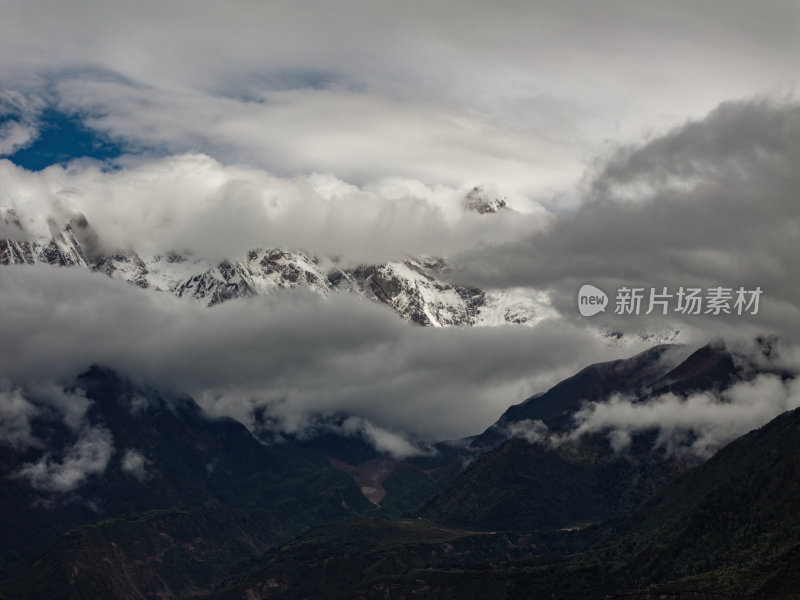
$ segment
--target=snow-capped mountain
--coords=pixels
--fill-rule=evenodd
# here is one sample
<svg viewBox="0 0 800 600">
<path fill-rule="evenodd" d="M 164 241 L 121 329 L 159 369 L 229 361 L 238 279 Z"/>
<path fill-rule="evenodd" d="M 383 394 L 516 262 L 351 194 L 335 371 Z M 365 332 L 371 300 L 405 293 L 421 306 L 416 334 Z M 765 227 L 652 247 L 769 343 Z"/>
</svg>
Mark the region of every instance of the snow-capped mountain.
<svg viewBox="0 0 800 600">
<path fill-rule="evenodd" d="M 495 213 L 501 210 L 510 210 L 504 197 L 500 197 L 490 193 L 481 186 L 476 186 L 466 194 L 463 201 L 464 209 L 483 214 Z"/>
<path fill-rule="evenodd" d="M 334 293 L 349 293 L 390 306 L 404 319 L 423 326 L 493 326 L 505 324 L 533 324 L 548 314 L 550 310 L 545 295 L 523 290 L 488 290 L 452 284 L 445 277 L 447 265 L 442 258 L 422 257 L 346 268 L 331 258 L 315 256 L 305 251 L 255 247 L 244 255 L 217 262 L 184 253 L 172 253 L 149 256 L 131 250 L 105 251 L 100 249 L 99 236 L 84 215 L 74 215 L 61 225 L 50 217 L 46 234 L 28 231 L 14 208 L 0 208 L 0 214 L 8 230 L 20 234 L 0 240 L 0 265 L 45 263 L 56 266 L 90 269 L 144 288 L 166 292 L 211 306 L 242 296 L 266 295 L 279 288 L 305 287 L 323 295 Z M 468 209 L 483 213 L 493 212 L 506 205 L 503 200 L 493 199 L 479 188 L 474 188 L 465 200 Z"/>
</svg>

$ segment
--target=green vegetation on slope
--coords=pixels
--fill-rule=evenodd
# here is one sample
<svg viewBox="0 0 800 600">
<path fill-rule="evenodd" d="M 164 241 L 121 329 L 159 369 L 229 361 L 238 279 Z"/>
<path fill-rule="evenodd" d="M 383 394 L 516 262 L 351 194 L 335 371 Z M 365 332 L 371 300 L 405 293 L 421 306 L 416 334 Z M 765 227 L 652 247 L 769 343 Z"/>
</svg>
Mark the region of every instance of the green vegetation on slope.
<svg viewBox="0 0 800 600">
<path fill-rule="evenodd" d="M 425 521 L 381 521 L 361 518 L 311 530 L 302 537 L 240 568 L 212 597 L 225 599 L 300 598 L 513 598 L 546 597 L 592 599 L 615 598 L 778 599 L 796 599 L 800 585 L 800 511 L 796 502 L 800 494 L 800 408 L 731 443 L 708 462 L 683 474 L 616 527 L 596 532 L 590 549 L 564 556 L 564 551 L 574 551 L 592 532 L 479 533 L 437 526 Z"/>
<path fill-rule="evenodd" d="M 627 515 L 657 488 L 678 472 L 679 465 L 669 458 L 661 458 L 650 452 L 647 440 L 639 440 L 630 455 L 620 456 L 612 452 L 603 436 L 585 437 L 578 446 L 570 444 L 559 448 L 551 448 L 542 444 L 532 444 L 522 439 L 513 439 L 475 461 L 445 489 L 421 508 L 419 514 L 429 520 L 455 526 L 490 530 L 523 531 L 556 529 L 603 521 Z"/>
</svg>

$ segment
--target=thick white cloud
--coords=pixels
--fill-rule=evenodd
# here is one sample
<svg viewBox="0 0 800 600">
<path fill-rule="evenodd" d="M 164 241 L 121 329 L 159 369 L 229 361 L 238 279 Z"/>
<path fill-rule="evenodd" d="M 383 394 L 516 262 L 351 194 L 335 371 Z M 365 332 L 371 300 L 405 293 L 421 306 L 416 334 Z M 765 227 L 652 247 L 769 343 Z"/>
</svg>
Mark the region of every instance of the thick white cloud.
<svg viewBox="0 0 800 600">
<path fill-rule="evenodd" d="M 25 450 L 32 447 L 39 447 L 42 443 L 32 435 L 31 419 L 40 414 L 40 409 L 27 399 L 20 388 L 0 391 L 0 444 L 18 450 Z"/>
<path fill-rule="evenodd" d="M 39 133 L 37 123 L 39 113 L 45 108 L 46 102 L 40 97 L 34 94 L 26 95 L 12 89 L 0 89 L 0 119 L 11 117 L 0 124 L 0 157 L 11 154 L 33 142 Z"/>
<path fill-rule="evenodd" d="M 416 445 L 408 441 L 404 436 L 377 426 L 368 420 L 360 417 L 350 416 L 335 430 L 344 435 L 361 437 L 373 445 L 378 451 L 390 454 L 397 458 L 404 458 L 415 455 L 424 454 L 429 451 L 423 446 Z"/>
<path fill-rule="evenodd" d="M 93 163 L 78 163 L 67 167 L 53 166 L 42 172 L 30 172 L 0 159 L 0 176 L 6 184 L 0 190 L 0 207 L 15 208 L 24 228 L 33 235 L 50 237 L 49 217 L 55 217 L 61 227 L 76 212 L 84 213 L 108 250 L 133 249 L 146 254 L 188 251 L 216 261 L 239 256 L 254 248 L 273 247 L 310 250 L 324 256 L 339 256 L 346 260 L 372 263 L 414 255 L 446 256 L 473 247 L 513 239 L 543 227 L 550 218 L 544 210 L 523 215 L 506 211 L 487 217 L 462 209 L 463 190 L 439 186 L 432 189 L 417 181 L 394 178 L 360 189 L 332 175 L 315 174 L 290 179 L 275 177 L 259 169 L 225 166 L 205 155 L 192 154 L 153 160 L 130 168 L 106 172 Z"/>
<path fill-rule="evenodd" d="M 590 158 L 610 139 L 628 139 L 704 113 L 723 100 L 797 86 L 796 57 L 800 51 L 795 25 L 799 16 L 796 1 L 780 0 L 761 6 L 746 1 L 649 3 L 545 1 L 376 3 L 363 0 L 332 3 L 322 1 L 218 4 L 211 2 L 136 3 L 88 1 L 79 2 L 5 1 L 0 29 L 0 79 L 4 88 L 45 97 L 62 108 L 75 111 L 95 127 L 136 145 L 179 152 L 200 150 L 226 162 L 242 162 L 285 174 L 333 171 L 339 177 L 359 184 L 394 175 L 458 187 L 479 182 L 500 184 L 513 193 L 548 197 L 569 187 Z"/>
<path fill-rule="evenodd" d="M 14 121 L 6 121 L 0 125 L 0 156 L 10 155 L 19 149 L 27 145 L 34 140 L 38 133 L 35 126 L 21 123 Z"/>
<path fill-rule="evenodd" d="M 586 405 L 576 415 L 577 426 L 570 436 L 575 437 L 594 432 L 606 432 L 617 450 L 623 451 L 630 442 L 632 435 L 648 431 L 659 431 L 655 447 L 662 447 L 669 453 L 688 451 L 702 458 L 708 458 L 722 446 L 749 431 L 763 425 L 783 412 L 800 407 L 800 380 L 794 379 L 785 382 L 777 375 L 759 375 L 755 380 L 736 384 L 721 394 L 707 393 L 692 394 L 687 397 L 668 394 L 639 403 L 623 397 L 615 397 L 606 402 L 594 402 Z"/>
<path fill-rule="evenodd" d="M 76 442 L 66 450 L 61 460 L 53 459 L 48 452 L 35 462 L 23 465 L 18 474 L 28 479 L 33 487 L 44 492 L 64 493 L 76 490 L 88 477 L 103 474 L 113 453 L 113 439 L 109 431 L 102 427 L 86 427 L 80 434 Z"/>
<path fill-rule="evenodd" d="M 24 464 L 16 471 L 17 475 L 28 479 L 33 487 L 44 492 L 64 493 L 76 490 L 89 476 L 103 474 L 113 452 L 113 441 L 111 435 L 104 427 L 91 427 L 85 417 L 90 403 L 81 389 L 67 389 L 51 380 L 44 369 L 41 377 L 31 378 L 23 388 L 15 387 L 9 390 L 0 390 L 0 444 L 20 452 L 39 451 L 39 458 L 32 462 Z M 49 424 L 58 423 L 65 426 L 72 437 L 71 443 L 64 449 L 50 448 L 46 436 L 42 440 L 34 434 L 34 421 Z M 0 381 L 9 382 L 6 378 L 10 371 L 3 369 Z"/>
<path fill-rule="evenodd" d="M 567 431 L 553 432 L 540 420 L 525 420 L 511 423 L 502 431 L 510 437 L 525 438 L 529 443 L 545 445 L 554 448 L 579 442 L 587 434 L 601 434 L 607 437 L 611 447 L 616 453 L 625 453 L 636 435 L 656 432 L 654 450 L 664 452 L 668 455 L 681 455 L 707 459 L 723 446 L 750 431 L 764 425 L 782 413 L 800 407 L 800 379 L 786 379 L 774 374 L 760 374 L 750 380 L 737 383 L 720 393 L 711 391 L 680 395 L 669 393 L 644 400 L 616 395 L 606 400 L 585 402 L 575 414 L 572 428 Z"/>
<path fill-rule="evenodd" d="M 6 377 L 8 373 L 3 370 L 0 374 L 0 380 L 7 389 L 0 389 L 0 444 L 19 450 L 43 447 L 43 441 L 36 438 L 33 432 L 33 420 L 38 418 L 47 419 L 55 418 L 73 432 L 77 432 L 86 427 L 86 412 L 90 403 L 84 396 L 82 390 L 65 391 L 62 387 L 51 382 L 46 375 L 39 380 L 30 380 L 23 389 L 9 386 L 9 382 Z"/>
<path fill-rule="evenodd" d="M 121 462 L 121 467 L 123 471 L 131 475 L 141 482 L 145 481 L 150 477 L 150 473 L 146 470 L 150 461 L 139 451 L 133 448 L 127 448 L 123 456 Z"/>
<path fill-rule="evenodd" d="M 90 112 L 85 124 L 115 139 L 125 140 L 134 150 L 147 151 L 152 148 L 175 153 L 195 148 L 230 163 L 258 166 L 285 175 L 315 171 L 333 173 L 362 185 L 388 177 L 410 177 L 432 185 L 440 183 L 455 186 L 489 182 L 499 184 L 513 193 L 559 189 L 581 176 L 582 165 L 572 162 L 575 152 L 564 139 L 545 140 L 527 127 L 511 124 L 485 114 L 432 99 L 410 102 L 369 92 L 344 89 L 310 89 L 266 91 L 257 101 L 212 97 L 203 94 L 134 87 L 117 82 L 73 80 L 57 85 L 61 105 L 69 111 Z"/>
</svg>

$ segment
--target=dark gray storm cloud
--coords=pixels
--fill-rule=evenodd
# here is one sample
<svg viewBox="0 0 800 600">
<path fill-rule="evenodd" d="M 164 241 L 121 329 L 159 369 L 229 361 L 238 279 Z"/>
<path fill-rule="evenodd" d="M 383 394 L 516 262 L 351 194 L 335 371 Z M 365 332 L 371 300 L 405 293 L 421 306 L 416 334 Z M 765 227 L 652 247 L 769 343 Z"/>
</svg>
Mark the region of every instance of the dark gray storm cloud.
<svg viewBox="0 0 800 600">
<path fill-rule="evenodd" d="M 756 99 L 723 103 L 703 120 L 690 122 L 644 144 L 618 150 L 589 181 L 586 201 L 574 212 L 555 221 L 549 228 L 524 240 L 466 252 L 453 261 L 465 280 L 481 284 L 528 286 L 551 290 L 554 305 L 567 318 L 577 319 L 577 291 L 583 283 L 593 283 L 611 295 L 622 286 L 677 290 L 681 287 L 763 289 L 758 316 L 682 316 L 673 312 L 661 319 L 656 312 L 648 316 L 614 315 L 614 297 L 607 311 L 592 318 L 592 322 L 623 331 L 671 324 L 720 332 L 736 330 L 752 335 L 762 330 L 796 340 L 800 338 L 800 253 L 800 119 L 800 104 L 790 100 Z"/>
</svg>

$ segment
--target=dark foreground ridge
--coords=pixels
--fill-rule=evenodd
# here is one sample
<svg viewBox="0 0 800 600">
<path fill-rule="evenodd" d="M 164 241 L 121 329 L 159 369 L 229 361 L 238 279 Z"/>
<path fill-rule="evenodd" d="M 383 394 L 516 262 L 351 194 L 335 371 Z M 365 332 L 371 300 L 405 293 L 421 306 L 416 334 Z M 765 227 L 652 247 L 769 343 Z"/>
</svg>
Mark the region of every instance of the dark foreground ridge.
<svg viewBox="0 0 800 600">
<path fill-rule="evenodd" d="M 264 443 L 233 419 L 209 419 L 192 399 L 137 385 L 106 369 L 92 368 L 75 382 L 90 400 L 85 426 L 107 428 L 116 449 L 105 471 L 67 495 L 44 492 L 16 473 L 34 458 L 31 451 L 1 447 L 3 544 L 0 589 L 7 599 L 282 598 L 614 598 L 792 598 L 799 583 L 796 571 L 800 534 L 796 500 L 800 491 L 800 409 L 738 439 L 699 466 L 653 451 L 653 434 L 637 436 L 625 456 L 613 453 L 605 436 L 596 434 L 557 448 L 508 436 L 509 426 L 539 419 L 554 431 L 565 430 L 582 400 L 602 400 L 617 392 L 643 400 L 667 390 L 677 393 L 721 389 L 758 373 L 720 348 L 705 346 L 676 365 L 666 359 L 672 348 L 661 346 L 627 360 L 590 366 L 571 378 L 511 409 L 480 437 L 440 446 L 436 456 L 391 461 L 357 440 L 326 433 L 312 439 Z M 44 414 L 34 422 L 34 435 L 56 448 L 74 443 L 75 432 Z M 126 448 L 141 449 L 147 459 L 146 476 L 136 478 L 123 468 L 120 457 Z M 371 496 L 362 488 L 370 466 L 380 465 L 383 497 Z"/>
<path fill-rule="evenodd" d="M 583 599 L 618 598 L 795 598 L 800 581 L 800 512 L 796 509 L 800 489 L 800 408 L 731 443 L 705 464 L 685 472 L 619 525 L 605 529 L 532 533 L 484 532 L 447 529 L 426 521 L 379 521 L 360 518 L 314 529 L 293 542 L 243 566 L 210 597 L 222 599 L 303 598 L 579 598 Z M 585 544 L 589 547 L 574 554 L 575 548 Z"/>
</svg>

